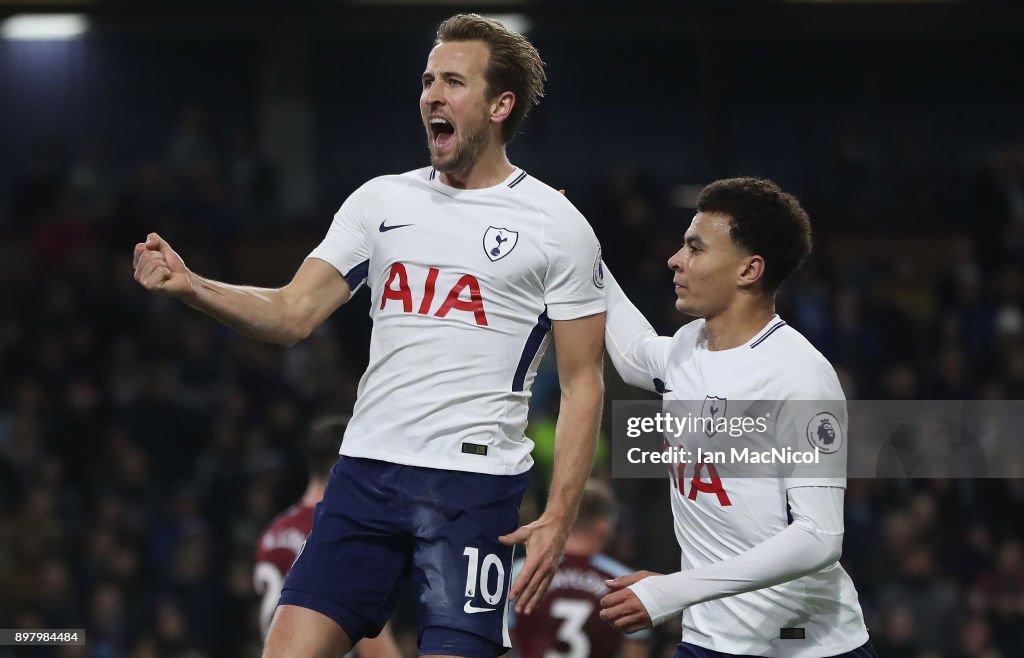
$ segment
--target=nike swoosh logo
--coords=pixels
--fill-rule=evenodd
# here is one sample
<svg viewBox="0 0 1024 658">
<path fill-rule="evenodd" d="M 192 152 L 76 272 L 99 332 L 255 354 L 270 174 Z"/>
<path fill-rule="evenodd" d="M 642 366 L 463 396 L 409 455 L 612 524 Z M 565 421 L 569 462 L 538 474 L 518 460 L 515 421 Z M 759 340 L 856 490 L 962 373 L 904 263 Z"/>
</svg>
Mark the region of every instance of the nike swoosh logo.
<svg viewBox="0 0 1024 658">
<path fill-rule="evenodd" d="M 472 614 L 476 613 L 494 611 L 497 609 L 493 608 L 481 608 L 473 606 L 470 601 L 466 601 L 464 608 L 464 612 L 468 614 Z"/>
<path fill-rule="evenodd" d="M 383 233 L 392 230 L 404 227 L 410 226 L 413 224 L 398 225 L 386 226 L 385 224 L 386 220 L 382 220 L 382 221 L 379 227 L 379 231 Z"/>
</svg>

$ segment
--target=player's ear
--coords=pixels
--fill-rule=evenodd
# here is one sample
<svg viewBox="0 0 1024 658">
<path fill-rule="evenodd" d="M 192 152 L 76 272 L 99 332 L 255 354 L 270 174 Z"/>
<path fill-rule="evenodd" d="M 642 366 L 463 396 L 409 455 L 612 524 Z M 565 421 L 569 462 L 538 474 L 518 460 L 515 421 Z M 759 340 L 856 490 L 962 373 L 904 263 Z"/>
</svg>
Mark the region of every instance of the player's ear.
<svg viewBox="0 0 1024 658">
<path fill-rule="evenodd" d="M 491 100 L 490 107 L 490 118 L 492 122 L 497 123 L 507 120 L 515 104 L 515 94 L 510 91 L 506 91 L 499 94 Z"/>
<path fill-rule="evenodd" d="M 763 278 L 765 270 L 765 263 L 764 258 L 758 255 L 753 255 L 746 258 L 744 267 L 739 276 L 739 286 L 748 287 L 754 285 Z"/>
</svg>

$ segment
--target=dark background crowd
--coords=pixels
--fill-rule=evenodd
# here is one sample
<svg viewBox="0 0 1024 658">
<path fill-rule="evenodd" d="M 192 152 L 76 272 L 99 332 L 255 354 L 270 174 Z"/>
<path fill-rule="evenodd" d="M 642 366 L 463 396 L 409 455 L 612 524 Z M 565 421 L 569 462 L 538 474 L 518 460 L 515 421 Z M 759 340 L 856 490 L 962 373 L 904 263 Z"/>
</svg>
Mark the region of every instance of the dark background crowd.
<svg viewBox="0 0 1024 658">
<path fill-rule="evenodd" d="M 0 628 L 86 628 L 86 647 L 0 649 L 0 655 L 114 658 L 256 656 L 260 646 L 252 573 L 256 538 L 271 518 L 299 498 L 306 480 L 299 440 L 317 413 L 351 410 L 370 331 L 364 292 L 302 343 L 288 350 L 243 339 L 183 305 L 145 293 L 132 279 L 131 247 L 158 230 L 197 272 L 226 281 L 282 285 L 326 231 L 335 208 L 365 179 L 425 166 L 427 155 L 417 115 L 418 81 L 437 20 L 452 12 L 433 6 L 254 3 L 223 3 L 88 3 L 95 30 L 72 42 L 0 40 L 0 600 Z M 620 283 L 663 334 L 679 326 L 665 261 L 678 247 L 701 185 L 731 175 L 767 175 L 800 197 L 812 218 L 817 248 L 807 265 L 783 288 L 778 311 L 834 364 L 850 399 L 1024 399 L 1024 12 L 1012 3 L 871 4 L 566 2 L 531 5 L 528 32 L 549 64 L 549 94 L 510 147 L 512 162 L 567 193 L 592 223 Z M 874 644 L 884 658 L 1010 658 L 1024 654 L 1024 486 L 1020 479 L 850 480 L 843 563 L 856 583 Z M 637 568 L 676 570 L 678 558 L 663 480 L 613 480 L 622 505 L 611 555 Z M 550 365 L 535 384 L 530 435 L 549 437 L 559 395 Z M 671 623 L 659 628 L 651 655 L 671 655 L 680 629 Z M 546 459 L 540 458 L 524 513 L 543 505 Z M 642 397 L 607 370 L 609 400 Z M 395 629 L 414 654 L 413 622 L 400 612 Z"/>
</svg>

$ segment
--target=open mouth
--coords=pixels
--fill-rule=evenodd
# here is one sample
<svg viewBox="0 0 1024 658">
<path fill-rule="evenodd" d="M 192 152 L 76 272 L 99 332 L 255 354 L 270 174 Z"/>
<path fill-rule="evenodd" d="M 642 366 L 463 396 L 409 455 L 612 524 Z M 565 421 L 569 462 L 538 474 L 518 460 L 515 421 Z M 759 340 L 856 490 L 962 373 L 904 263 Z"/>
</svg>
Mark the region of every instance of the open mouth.
<svg viewBox="0 0 1024 658">
<path fill-rule="evenodd" d="M 443 118 L 439 117 L 432 117 L 429 122 L 431 140 L 438 148 L 443 148 L 449 145 L 452 141 L 454 137 L 455 128 L 450 122 Z"/>
</svg>

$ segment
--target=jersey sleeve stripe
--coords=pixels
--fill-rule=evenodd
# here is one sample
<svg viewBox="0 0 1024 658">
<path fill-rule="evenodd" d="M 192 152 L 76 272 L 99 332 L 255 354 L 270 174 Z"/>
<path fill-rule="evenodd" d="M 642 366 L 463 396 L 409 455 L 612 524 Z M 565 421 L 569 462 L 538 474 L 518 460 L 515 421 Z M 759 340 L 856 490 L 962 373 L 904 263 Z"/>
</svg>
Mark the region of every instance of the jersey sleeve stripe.
<svg viewBox="0 0 1024 658">
<path fill-rule="evenodd" d="M 537 353 L 547 333 L 551 328 L 551 322 L 547 314 L 546 308 L 538 317 L 537 324 L 533 327 L 524 347 L 512 384 L 512 392 L 518 392 L 523 391 L 527 373 L 533 360 Z"/>
<path fill-rule="evenodd" d="M 756 347 L 763 342 L 770 336 L 782 327 L 786 325 L 786 321 L 780 321 L 772 327 L 764 334 L 750 345 L 751 350 Z"/>
<path fill-rule="evenodd" d="M 369 260 L 367 259 L 357 265 L 342 276 L 353 293 L 367 278 L 369 266 Z"/>
</svg>

